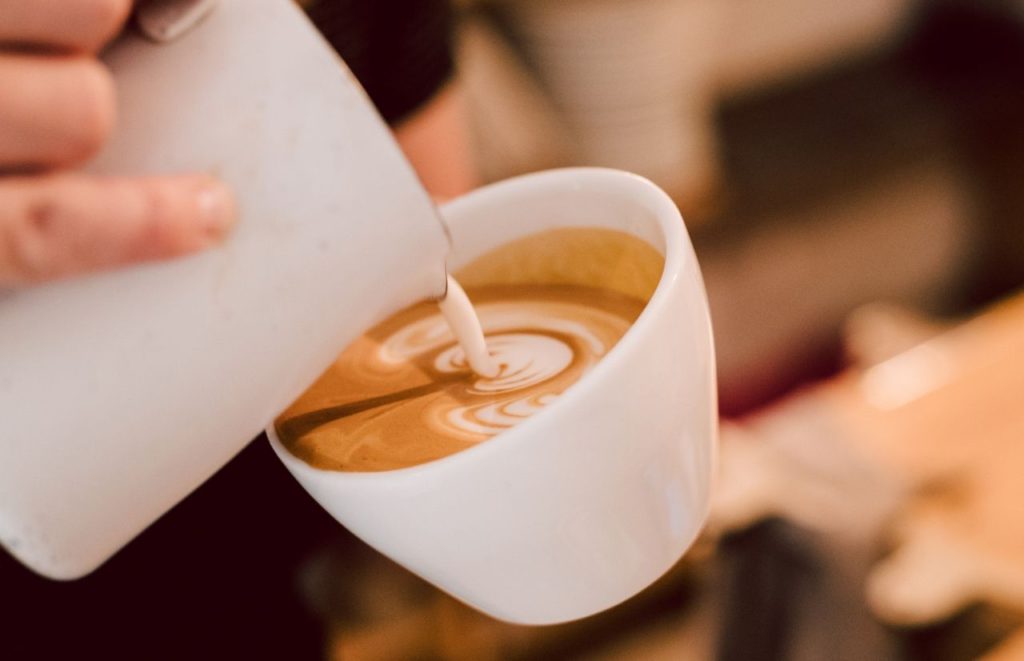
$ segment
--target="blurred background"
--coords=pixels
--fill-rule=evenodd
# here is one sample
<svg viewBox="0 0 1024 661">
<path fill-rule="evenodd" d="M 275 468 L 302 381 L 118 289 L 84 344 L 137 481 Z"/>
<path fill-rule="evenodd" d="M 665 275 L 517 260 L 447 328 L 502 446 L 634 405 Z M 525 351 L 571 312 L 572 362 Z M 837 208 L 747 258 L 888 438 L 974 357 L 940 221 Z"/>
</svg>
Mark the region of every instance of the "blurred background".
<svg viewBox="0 0 1024 661">
<path fill-rule="evenodd" d="M 536 629 L 497 623 L 440 594 L 353 540 L 327 547 L 310 563 L 315 607 L 329 625 L 328 656 L 337 659 L 975 659 L 1024 659 L 1024 485 L 1024 301 L 1015 298 L 1024 270 L 1024 1 L 835 0 L 468 0 L 458 5 L 456 61 L 477 169 L 484 182 L 549 167 L 582 164 L 625 168 L 650 177 L 673 195 L 683 211 L 705 275 L 717 344 L 722 415 L 722 472 L 709 529 L 694 551 L 656 585 L 613 611 L 577 623 Z"/>
<path fill-rule="evenodd" d="M 3 635 L 22 633 L 37 653 L 49 645 L 104 654 L 116 639 L 132 658 L 234 656 L 352 660 L 398 659 L 771 660 L 1024 660 L 1024 185 L 1024 0 L 462 0 L 453 7 L 455 80 L 477 183 L 562 165 L 602 165 L 637 171 L 667 189 L 683 210 L 706 280 L 717 344 L 722 421 L 720 475 L 708 528 L 693 550 L 658 583 L 612 611 L 568 625 L 534 628 L 498 623 L 445 596 L 351 537 L 308 499 L 259 441 L 93 575 L 69 585 L 45 581 L 0 556 L 0 585 L 18 598 Z"/>
</svg>

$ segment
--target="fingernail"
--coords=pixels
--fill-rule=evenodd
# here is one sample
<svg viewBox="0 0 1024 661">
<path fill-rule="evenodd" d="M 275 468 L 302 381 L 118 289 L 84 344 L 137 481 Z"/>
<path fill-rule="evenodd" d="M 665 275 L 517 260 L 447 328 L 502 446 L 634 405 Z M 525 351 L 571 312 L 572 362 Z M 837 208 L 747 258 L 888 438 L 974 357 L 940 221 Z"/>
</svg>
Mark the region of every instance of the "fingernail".
<svg viewBox="0 0 1024 661">
<path fill-rule="evenodd" d="M 203 184 L 197 195 L 197 202 L 202 224 L 209 238 L 218 241 L 226 235 L 235 223 L 235 207 L 233 195 L 227 187 L 218 181 L 210 181 Z"/>
</svg>

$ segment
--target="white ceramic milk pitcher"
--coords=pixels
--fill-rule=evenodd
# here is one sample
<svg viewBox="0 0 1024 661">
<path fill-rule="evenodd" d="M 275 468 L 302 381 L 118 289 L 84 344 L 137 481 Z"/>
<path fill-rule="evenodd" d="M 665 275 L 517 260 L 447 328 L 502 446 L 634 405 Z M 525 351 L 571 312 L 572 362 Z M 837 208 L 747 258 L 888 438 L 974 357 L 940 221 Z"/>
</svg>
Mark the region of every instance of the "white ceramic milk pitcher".
<svg viewBox="0 0 1024 661">
<path fill-rule="evenodd" d="M 105 54 L 119 87 L 119 125 L 108 147 L 90 167 L 96 172 L 132 174 L 202 171 L 215 173 L 235 189 L 241 221 L 225 246 L 205 254 L 0 294 L 0 543 L 40 574 L 67 579 L 88 573 L 216 471 L 303 391 L 346 343 L 392 311 L 444 291 L 445 230 L 385 126 L 346 69 L 291 0 L 221 0 L 203 21 L 180 37 L 161 45 L 129 32 Z"/>
</svg>

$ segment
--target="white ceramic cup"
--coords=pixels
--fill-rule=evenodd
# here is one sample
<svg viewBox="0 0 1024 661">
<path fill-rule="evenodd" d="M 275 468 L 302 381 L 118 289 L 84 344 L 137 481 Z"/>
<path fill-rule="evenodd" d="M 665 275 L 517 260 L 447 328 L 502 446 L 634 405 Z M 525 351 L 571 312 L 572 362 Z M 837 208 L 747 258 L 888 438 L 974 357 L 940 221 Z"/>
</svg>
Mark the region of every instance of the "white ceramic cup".
<svg viewBox="0 0 1024 661">
<path fill-rule="evenodd" d="M 580 618 L 616 605 L 651 584 L 677 561 L 699 533 L 707 513 L 715 453 L 717 422 L 713 346 L 706 299 L 699 269 L 678 209 L 658 187 L 637 176 L 607 169 L 575 168 L 524 176 L 486 187 L 443 207 L 453 237 L 452 271 L 496 247 L 521 237 L 554 228 L 595 227 L 620 230 L 641 238 L 665 255 L 665 268 L 655 292 L 635 324 L 602 360 L 549 407 L 511 429 L 469 449 L 429 463 L 387 472 L 358 473 L 317 470 L 283 449 L 272 427 L 267 432 L 273 447 L 291 473 L 328 512 L 367 543 L 464 602 L 495 617 L 520 624 L 548 624 Z"/>
</svg>

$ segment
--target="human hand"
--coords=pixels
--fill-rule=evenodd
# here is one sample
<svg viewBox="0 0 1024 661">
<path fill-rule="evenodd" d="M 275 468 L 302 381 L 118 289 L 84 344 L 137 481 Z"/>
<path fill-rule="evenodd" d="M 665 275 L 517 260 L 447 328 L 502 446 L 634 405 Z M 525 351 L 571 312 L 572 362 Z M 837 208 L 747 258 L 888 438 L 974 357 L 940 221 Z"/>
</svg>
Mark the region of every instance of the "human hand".
<svg viewBox="0 0 1024 661">
<path fill-rule="evenodd" d="M 0 0 L 0 288 L 34 283 L 135 262 L 173 257 L 217 244 L 233 225 L 235 208 L 231 194 L 223 184 L 209 176 L 198 174 L 152 177 L 100 177 L 72 171 L 99 150 L 113 129 L 116 108 L 114 84 L 110 73 L 97 58 L 97 52 L 119 32 L 131 11 L 131 0 Z"/>
</svg>

